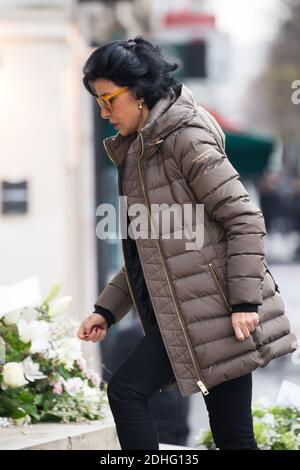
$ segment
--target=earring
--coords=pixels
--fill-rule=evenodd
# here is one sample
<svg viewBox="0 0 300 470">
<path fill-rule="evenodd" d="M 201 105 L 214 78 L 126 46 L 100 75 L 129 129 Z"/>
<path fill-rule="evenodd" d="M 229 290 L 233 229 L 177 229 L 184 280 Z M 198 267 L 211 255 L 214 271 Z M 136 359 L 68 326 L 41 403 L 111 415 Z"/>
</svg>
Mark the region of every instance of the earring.
<svg viewBox="0 0 300 470">
<path fill-rule="evenodd" d="M 141 110 L 143 106 L 143 105 L 140 101 L 138 104 L 138 108 Z"/>
</svg>

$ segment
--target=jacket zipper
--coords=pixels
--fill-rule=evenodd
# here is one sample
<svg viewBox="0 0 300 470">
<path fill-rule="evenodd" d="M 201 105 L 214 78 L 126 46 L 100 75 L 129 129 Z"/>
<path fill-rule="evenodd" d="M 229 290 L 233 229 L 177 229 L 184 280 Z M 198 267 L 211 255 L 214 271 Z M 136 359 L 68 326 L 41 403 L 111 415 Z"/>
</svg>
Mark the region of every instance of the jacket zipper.
<svg viewBox="0 0 300 470">
<path fill-rule="evenodd" d="M 209 263 L 209 265 L 208 265 L 214 280 L 218 288 L 218 289 L 222 296 L 230 312 L 232 312 L 232 309 L 228 298 L 224 288 L 223 285 L 223 284 L 215 267 L 213 264 L 214 263 Z"/>
<path fill-rule="evenodd" d="M 139 312 L 132 289 L 131 282 L 127 273 L 127 268 L 124 254 L 124 250 L 123 252 L 124 264 L 125 270 L 125 274 L 132 299 L 137 313 Z M 142 319 L 140 315 L 138 315 L 140 319 L 140 321 L 144 336 L 146 334 Z M 123 251 L 123 248 L 122 249 Z"/>
<path fill-rule="evenodd" d="M 137 307 L 137 303 L 135 298 L 131 284 L 131 280 L 129 279 L 128 270 L 126 262 L 126 259 L 123 246 L 123 240 L 121 244 L 122 245 L 122 249 L 124 262 L 125 274 L 130 293 L 137 313 L 139 313 L 139 311 Z M 120 187 L 121 187 L 120 182 L 120 175 L 118 166 L 115 162 L 113 158 L 112 158 L 105 142 L 104 140 L 104 146 L 108 156 L 116 168 L 117 169 L 118 179 L 118 186 L 119 194 L 121 194 Z M 143 323 L 142 319 L 140 315 L 137 316 L 140 318 L 140 321 L 144 336 L 145 336 L 146 332 L 145 331 L 145 327 Z"/>
<path fill-rule="evenodd" d="M 266 272 L 268 272 L 272 279 L 275 285 L 275 291 L 276 289 L 278 293 L 280 293 L 280 289 L 279 286 L 275 280 L 266 263 L 265 261 L 264 263 L 266 270 Z"/>
<path fill-rule="evenodd" d="M 184 325 L 181 318 L 177 304 L 164 261 L 159 242 L 157 238 L 155 238 L 157 245 L 161 261 L 172 297 L 175 307 L 178 318 L 182 329 L 195 370 L 198 379 L 197 384 L 201 391 L 203 395 L 208 395 L 209 393 L 201 376 L 202 375 L 199 369 L 196 361 L 188 338 L 185 329 Z M 149 221 L 151 226 L 151 219 L 148 198 L 145 190 L 144 183 L 141 171 L 140 162 L 142 157 L 144 153 L 144 144 L 142 135 L 139 131 L 140 140 L 141 138 L 142 149 L 141 153 L 138 159 L 138 170 L 143 192 L 144 198 L 146 203 Z"/>
</svg>

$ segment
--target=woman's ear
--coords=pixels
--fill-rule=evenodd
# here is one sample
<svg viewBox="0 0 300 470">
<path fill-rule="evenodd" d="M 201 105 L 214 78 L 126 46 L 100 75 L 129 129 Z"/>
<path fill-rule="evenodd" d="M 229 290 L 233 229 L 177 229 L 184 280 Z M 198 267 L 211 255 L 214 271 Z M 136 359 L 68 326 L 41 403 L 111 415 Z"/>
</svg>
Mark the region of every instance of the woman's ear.
<svg viewBox="0 0 300 470">
<path fill-rule="evenodd" d="M 137 101 L 139 100 L 143 102 L 144 102 L 143 93 L 141 89 L 133 89 L 132 92 L 134 97 Z"/>
</svg>

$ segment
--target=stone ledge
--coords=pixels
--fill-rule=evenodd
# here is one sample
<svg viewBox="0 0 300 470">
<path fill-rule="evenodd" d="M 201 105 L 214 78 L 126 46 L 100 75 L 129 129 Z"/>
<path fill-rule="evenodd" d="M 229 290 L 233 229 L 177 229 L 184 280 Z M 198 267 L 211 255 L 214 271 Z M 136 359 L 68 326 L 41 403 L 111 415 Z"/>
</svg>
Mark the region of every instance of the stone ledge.
<svg viewBox="0 0 300 470">
<path fill-rule="evenodd" d="M 115 424 L 111 412 L 107 410 L 103 421 L 93 421 L 86 423 L 65 424 L 57 423 L 46 423 L 24 426 L 19 426 L 0 429 L 0 450 L 120 450 L 120 446 L 116 431 Z M 159 443 L 159 450 L 202 450 L 203 447 L 198 448 L 169 445 L 171 444 Z"/>
<path fill-rule="evenodd" d="M 22 426 L 0 429 L 0 450 L 120 450 L 120 447 L 116 431 L 115 425 L 109 416 L 102 421 L 92 421 L 88 423 L 63 424 L 57 423 L 44 423 L 26 426 Z"/>
</svg>

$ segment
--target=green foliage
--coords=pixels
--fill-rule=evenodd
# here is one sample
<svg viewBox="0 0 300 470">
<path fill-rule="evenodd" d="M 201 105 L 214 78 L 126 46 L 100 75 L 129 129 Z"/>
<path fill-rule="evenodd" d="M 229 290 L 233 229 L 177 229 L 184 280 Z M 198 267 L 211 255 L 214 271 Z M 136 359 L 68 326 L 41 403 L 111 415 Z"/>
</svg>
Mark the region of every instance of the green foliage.
<svg viewBox="0 0 300 470">
<path fill-rule="evenodd" d="M 5 362 L 19 362 L 23 360 L 28 354 L 31 344 L 32 343 L 24 343 L 20 340 L 18 332 L 16 325 L 11 325 L 7 326 L 0 322 L 0 335 L 5 343 Z"/>
<path fill-rule="evenodd" d="M 264 450 L 300 450 L 300 410 L 296 408 L 283 407 L 277 406 L 272 406 L 265 408 L 255 404 L 252 411 L 255 438 L 259 447 Z M 201 436 L 199 444 L 204 445 L 207 449 L 211 449 L 215 448 L 211 431 L 204 431 Z"/>
</svg>

